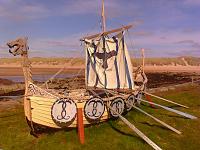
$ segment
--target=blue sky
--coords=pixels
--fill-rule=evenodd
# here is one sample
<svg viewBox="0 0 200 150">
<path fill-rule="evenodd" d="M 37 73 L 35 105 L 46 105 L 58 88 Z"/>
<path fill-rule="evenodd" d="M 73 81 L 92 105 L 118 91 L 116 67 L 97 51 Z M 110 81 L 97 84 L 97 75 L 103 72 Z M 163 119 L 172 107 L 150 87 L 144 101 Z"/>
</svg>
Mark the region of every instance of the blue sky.
<svg viewBox="0 0 200 150">
<path fill-rule="evenodd" d="M 83 36 L 101 31 L 100 24 L 101 4 L 101 0 L 0 0 L 0 57 L 11 57 L 7 50 L 6 42 L 21 36 L 27 36 L 29 39 L 30 55 L 33 57 L 77 57 L 84 56 L 84 52 L 79 39 Z M 105 8 L 107 29 L 121 27 L 122 25 L 133 24 L 134 26 L 127 34 L 127 43 L 132 56 L 139 56 L 139 48 L 145 48 L 147 57 L 173 57 L 189 55 L 190 56 L 200 56 L 200 0 L 105 0 Z"/>
</svg>

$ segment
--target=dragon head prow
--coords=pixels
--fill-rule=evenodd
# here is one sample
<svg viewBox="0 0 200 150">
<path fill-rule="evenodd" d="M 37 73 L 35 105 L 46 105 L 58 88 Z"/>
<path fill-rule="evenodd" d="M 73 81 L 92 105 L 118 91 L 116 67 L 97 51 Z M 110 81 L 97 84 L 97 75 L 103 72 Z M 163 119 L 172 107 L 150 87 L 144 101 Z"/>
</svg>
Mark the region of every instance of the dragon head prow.
<svg viewBox="0 0 200 150">
<path fill-rule="evenodd" d="M 28 49 L 27 42 L 28 38 L 26 37 L 22 38 L 18 38 L 15 40 L 9 41 L 7 44 L 9 48 L 9 52 L 14 55 L 14 56 L 27 54 Z"/>
</svg>

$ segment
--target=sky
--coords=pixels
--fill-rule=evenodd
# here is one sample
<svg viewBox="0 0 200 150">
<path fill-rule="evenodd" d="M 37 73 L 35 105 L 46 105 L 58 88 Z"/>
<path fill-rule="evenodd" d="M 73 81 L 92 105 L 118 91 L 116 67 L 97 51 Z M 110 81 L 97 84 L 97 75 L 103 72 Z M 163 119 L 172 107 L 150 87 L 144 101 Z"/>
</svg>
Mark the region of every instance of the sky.
<svg viewBox="0 0 200 150">
<path fill-rule="evenodd" d="M 0 58 L 5 57 L 12 57 L 8 52 L 7 42 L 18 37 L 28 37 L 28 44 L 30 48 L 30 57 L 83 57 L 85 53 L 82 45 L 79 39 L 84 36 L 96 33 L 101 32 L 101 0 L 0 0 Z M 140 49 L 144 47 L 146 57 L 168 57 L 191 56 L 196 56 L 200 57 L 200 0 L 105 0 L 106 30 L 120 27 L 123 25 L 133 24 L 133 27 L 126 34 L 126 40 L 131 56 L 136 57 L 140 57 Z"/>
</svg>

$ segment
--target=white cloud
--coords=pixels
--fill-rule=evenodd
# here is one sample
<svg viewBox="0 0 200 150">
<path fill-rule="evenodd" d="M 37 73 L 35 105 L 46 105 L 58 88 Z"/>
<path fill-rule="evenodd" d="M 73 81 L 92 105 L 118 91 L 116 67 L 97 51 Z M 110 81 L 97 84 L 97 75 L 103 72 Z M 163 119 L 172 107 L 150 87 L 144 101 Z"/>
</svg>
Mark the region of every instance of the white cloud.
<svg viewBox="0 0 200 150">
<path fill-rule="evenodd" d="M 38 3 L 33 1 L 31 4 L 26 2 L 25 0 L 4 0 L 0 1 L 0 17 L 3 17 L 7 19 L 18 20 L 36 19 L 51 16 L 68 16 L 72 15 L 89 14 L 98 14 L 99 18 L 100 17 L 101 13 L 101 1 L 97 0 L 86 0 L 66 1 L 63 3 L 60 2 L 56 3 L 55 1 L 55 6 L 48 5 L 48 3 L 44 4 L 38 2 Z M 122 2 L 120 1 L 106 1 L 105 6 L 106 8 L 105 13 L 107 17 L 118 17 L 124 15 L 130 15 L 135 14 L 140 11 L 137 11 L 137 7 L 135 4 L 134 6 L 132 2 L 126 2 L 126 3 L 125 7 L 121 7 Z"/>
<path fill-rule="evenodd" d="M 200 5 L 200 0 L 185 0 L 184 3 L 184 4 L 191 5 Z"/>
<path fill-rule="evenodd" d="M 26 1 L 18 0 L 13 1 L 9 0 L 6 0 L 8 1 L 2 0 L 4 1 L 0 1 L 0 17 L 7 19 L 13 20 L 14 21 L 18 21 L 30 19 L 35 19 L 45 17 L 49 15 L 49 10 L 45 7 L 39 4 L 28 4 L 24 2 Z"/>
<path fill-rule="evenodd" d="M 151 51 L 148 52 L 147 57 L 150 56 L 158 56 L 162 55 L 164 56 L 170 53 L 172 54 L 173 53 L 177 55 L 179 54 L 182 55 L 185 53 L 186 56 L 189 51 L 194 52 L 191 54 L 200 53 L 200 31 L 196 32 L 191 32 L 187 33 L 176 30 L 177 31 L 172 30 L 168 31 L 164 30 L 166 31 L 155 32 L 149 36 L 150 35 L 144 36 L 142 36 L 134 34 L 135 35 L 130 37 L 133 39 L 131 39 L 134 44 L 134 48 L 140 49 L 138 48 L 144 48 Z M 131 47 L 131 43 L 128 39 L 127 41 L 130 48 Z M 142 32 L 146 32 L 148 31 L 144 31 Z"/>
</svg>

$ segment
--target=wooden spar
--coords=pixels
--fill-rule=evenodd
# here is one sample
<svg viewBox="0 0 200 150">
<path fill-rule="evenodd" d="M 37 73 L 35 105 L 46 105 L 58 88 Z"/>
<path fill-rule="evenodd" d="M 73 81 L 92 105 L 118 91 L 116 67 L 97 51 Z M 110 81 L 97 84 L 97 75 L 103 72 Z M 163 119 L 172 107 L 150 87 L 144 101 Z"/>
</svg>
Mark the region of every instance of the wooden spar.
<svg viewBox="0 0 200 150">
<path fill-rule="evenodd" d="M 153 104 L 156 106 L 160 107 L 164 109 L 175 113 L 190 119 L 196 119 L 198 118 L 194 116 L 180 111 L 174 109 L 164 106 L 161 105 L 156 103 L 150 102 L 142 99 L 138 99 L 140 100 L 146 103 Z M 139 98 L 135 98 L 137 99 Z"/>
<path fill-rule="evenodd" d="M 95 34 L 90 36 L 86 36 L 81 39 L 81 40 L 88 39 L 89 40 L 100 36 L 104 36 L 109 34 L 122 31 L 127 30 L 133 26 L 131 25 L 126 25 L 128 26 L 123 26 L 123 27 L 111 30 L 101 33 Z"/>
<path fill-rule="evenodd" d="M 139 136 L 145 141 L 153 148 L 156 150 L 163 150 L 161 148 L 152 141 L 138 129 L 131 123 L 125 118 L 114 110 L 113 108 L 108 105 L 107 105 L 110 110 L 117 114 L 118 114 L 119 118 L 128 126 L 129 126 L 130 130 L 131 129 Z"/>
<path fill-rule="evenodd" d="M 185 108 L 189 108 L 190 107 L 177 103 L 170 100 L 168 100 L 164 98 L 151 94 L 147 92 L 142 92 L 146 94 L 154 97 L 160 99 L 164 101 L 166 101 L 170 103 L 172 103 Z"/>
<path fill-rule="evenodd" d="M 143 48 L 141 49 L 142 55 L 142 70 L 144 74 L 144 70 L 145 60 L 144 49 Z"/>
<path fill-rule="evenodd" d="M 181 134 L 181 132 L 169 125 L 162 121 L 151 115 L 139 108 L 133 105 L 131 106 L 141 112 L 150 117 L 164 126 L 178 134 Z"/>
<path fill-rule="evenodd" d="M 161 148 L 152 141 L 138 129 L 131 123 L 125 118 L 113 109 L 108 104 L 107 106 L 108 108 L 115 113 L 118 114 L 119 118 L 130 128 L 139 136 L 153 148 L 156 150 L 162 150 Z M 97 93 L 90 89 L 91 92 L 98 97 L 100 97 Z M 104 89 L 105 93 L 107 93 L 107 91 L 108 90 Z"/>
<path fill-rule="evenodd" d="M 105 32 L 106 30 L 106 25 L 105 14 L 104 1 L 105 0 L 102 0 L 102 15 L 101 13 L 102 19 L 102 32 Z"/>
<path fill-rule="evenodd" d="M 143 113 L 150 117 L 164 126 L 178 134 L 181 134 L 181 132 L 171 126 L 160 120 L 151 115 L 144 111 L 134 105 L 131 105 L 129 102 L 129 106 L 130 105 L 134 108 Z M 109 93 L 113 93 L 111 92 L 107 90 L 105 90 Z M 151 106 L 154 106 L 152 103 Z M 128 103 L 127 101 L 126 103 Z"/>
</svg>

